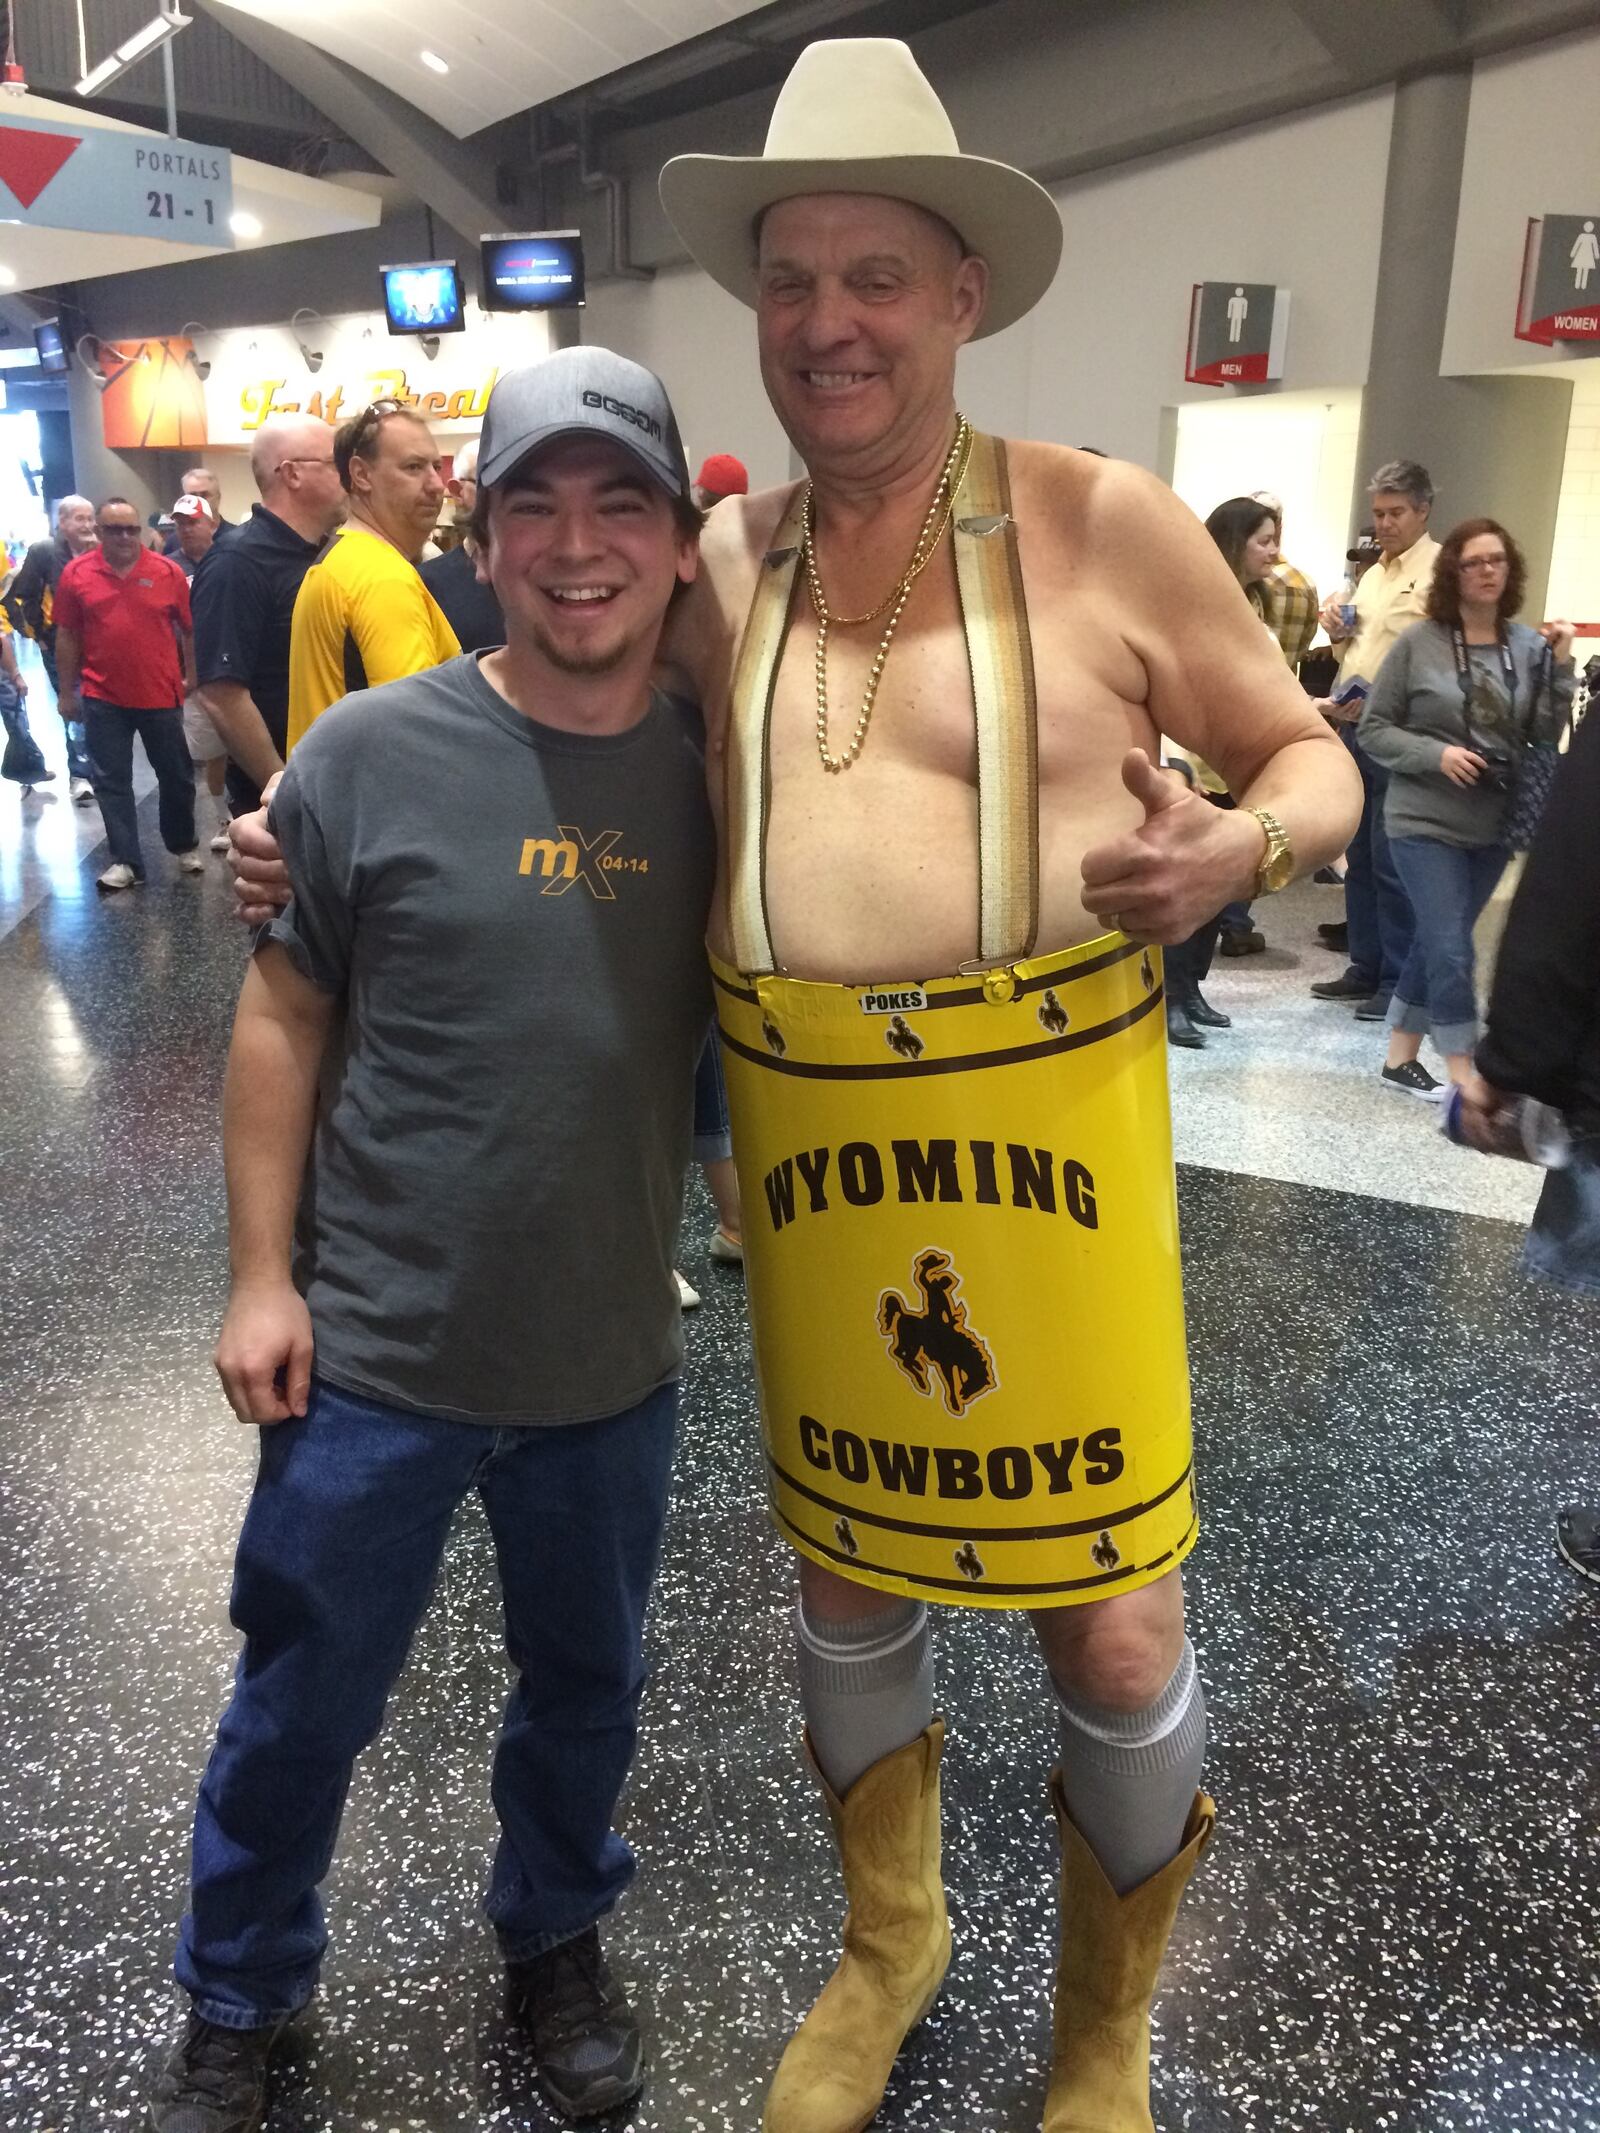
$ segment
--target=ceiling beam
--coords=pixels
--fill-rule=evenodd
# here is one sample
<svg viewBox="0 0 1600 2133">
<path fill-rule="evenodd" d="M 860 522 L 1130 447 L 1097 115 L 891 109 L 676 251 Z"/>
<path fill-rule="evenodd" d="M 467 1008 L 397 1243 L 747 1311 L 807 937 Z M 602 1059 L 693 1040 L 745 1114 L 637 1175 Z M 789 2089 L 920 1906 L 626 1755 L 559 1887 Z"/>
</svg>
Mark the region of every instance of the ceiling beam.
<svg viewBox="0 0 1600 2133">
<path fill-rule="evenodd" d="M 1398 75 L 1429 63 L 1442 64 L 1458 54 L 1464 26 L 1461 0 L 1407 0 L 1397 7 L 1392 0 L 1289 0 L 1289 6 L 1337 65 L 1368 78 L 1375 66 L 1386 75 Z"/>
<path fill-rule="evenodd" d="M 495 161 L 480 148 L 456 139 L 416 107 L 313 44 L 219 0 L 197 0 L 204 12 L 224 21 L 232 34 L 466 241 L 471 243 L 505 221 Z"/>
</svg>

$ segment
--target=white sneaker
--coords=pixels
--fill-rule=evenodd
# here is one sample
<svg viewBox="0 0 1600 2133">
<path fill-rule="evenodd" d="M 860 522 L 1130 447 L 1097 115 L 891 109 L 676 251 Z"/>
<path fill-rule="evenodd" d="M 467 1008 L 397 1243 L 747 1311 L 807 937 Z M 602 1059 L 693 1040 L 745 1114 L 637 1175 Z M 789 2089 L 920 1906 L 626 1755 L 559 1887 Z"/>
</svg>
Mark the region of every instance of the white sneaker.
<svg viewBox="0 0 1600 2133">
<path fill-rule="evenodd" d="M 86 777 L 73 777 L 70 781 L 70 790 L 72 799 L 77 806 L 86 807 L 94 804 L 95 796 L 92 782 Z"/>
<path fill-rule="evenodd" d="M 112 893 L 140 885 L 140 879 L 128 864 L 116 861 L 97 878 L 97 886 L 102 892 Z"/>
<path fill-rule="evenodd" d="M 228 828 L 224 827 L 210 838 L 209 849 L 215 853 L 224 854 L 230 850 L 231 841 Z"/>
<path fill-rule="evenodd" d="M 202 875 L 205 870 L 205 861 L 197 846 L 185 852 L 175 855 L 180 872 L 189 875 Z"/>
<path fill-rule="evenodd" d="M 708 1248 L 710 1258 L 714 1261 L 726 1264 L 742 1264 L 744 1259 L 742 1243 L 739 1239 L 730 1236 L 719 1224 L 713 1231 Z"/>
<path fill-rule="evenodd" d="M 693 1288 L 679 1271 L 674 1270 L 674 1278 L 677 1284 L 680 1306 L 685 1311 L 698 1307 L 702 1300 L 700 1293 Z"/>
</svg>

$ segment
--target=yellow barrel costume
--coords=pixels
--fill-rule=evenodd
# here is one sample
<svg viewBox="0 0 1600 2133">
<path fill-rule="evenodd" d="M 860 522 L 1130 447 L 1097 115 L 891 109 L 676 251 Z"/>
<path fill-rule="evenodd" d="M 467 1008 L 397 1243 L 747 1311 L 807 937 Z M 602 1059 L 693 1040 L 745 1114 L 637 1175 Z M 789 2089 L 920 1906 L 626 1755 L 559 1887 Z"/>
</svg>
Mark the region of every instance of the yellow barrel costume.
<svg viewBox="0 0 1600 2133">
<path fill-rule="evenodd" d="M 763 867 L 769 709 L 795 594 L 801 529 L 798 494 L 765 561 L 736 667 L 729 748 L 728 826 L 735 968 L 713 961 L 740 1187 L 765 1446 L 776 1522 L 800 1552 L 856 1581 L 933 1601 L 1006 1609 L 1090 1601 L 1152 1581 L 1181 1561 L 1197 1535 L 1159 955 L 1113 934 L 1040 959 L 1031 955 L 1038 914 L 1034 680 L 1002 444 L 976 436 L 958 488 L 952 523 L 979 738 L 980 962 L 956 975 L 887 976 L 854 986 L 797 981 L 775 972 L 765 911 Z"/>
</svg>

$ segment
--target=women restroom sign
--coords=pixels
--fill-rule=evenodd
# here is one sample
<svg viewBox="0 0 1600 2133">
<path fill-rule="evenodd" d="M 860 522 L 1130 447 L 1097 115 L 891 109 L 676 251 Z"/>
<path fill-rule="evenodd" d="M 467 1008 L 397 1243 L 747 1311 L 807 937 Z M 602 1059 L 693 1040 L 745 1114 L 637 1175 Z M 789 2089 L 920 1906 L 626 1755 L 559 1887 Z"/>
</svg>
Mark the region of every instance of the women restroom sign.
<svg viewBox="0 0 1600 2133">
<path fill-rule="evenodd" d="M 1289 291 L 1275 286 L 1242 282 L 1204 282 L 1193 285 L 1185 376 L 1187 382 L 1215 386 L 1267 382 L 1282 378 L 1288 327 Z"/>
<path fill-rule="evenodd" d="M 1515 336 L 1547 347 L 1564 340 L 1585 341 L 1600 346 L 1600 213 L 1536 217 L 1528 221 Z"/>
</svg>

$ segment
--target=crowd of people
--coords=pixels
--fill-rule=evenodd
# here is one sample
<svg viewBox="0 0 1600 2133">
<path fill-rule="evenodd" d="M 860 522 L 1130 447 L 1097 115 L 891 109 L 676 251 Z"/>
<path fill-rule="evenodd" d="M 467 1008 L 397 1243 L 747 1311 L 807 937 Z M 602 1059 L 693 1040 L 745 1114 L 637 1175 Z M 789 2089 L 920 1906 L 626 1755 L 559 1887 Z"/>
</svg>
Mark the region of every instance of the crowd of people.
<svg viewBox="0 0 1600 2133">
<path fill-rule="evenodd" d="M 1197 1535 L 1160 1022 L 1181 1045 L 1226 1022 L 1204 999 L 1211 955 L 1258 950 L 1255 908 L 1300 874 L 1345 864 L 1349 969 L 1319 993 L 1390 1029 L 1385 1085 L 1437 1095 L 1424 1035 L 1461 1091 L 1468 1132 L 1490 1146 L 1520 1097 L 1558 1104 L 1583 1148 L 1529 1245 L 1540 1272 L 1600 1287 L 1593 731 L 1556 767 L 1574 686 L 1570 626 L 1517 621 L 1525 576 L 1514 539 L 1483 517 L 1428 533 L 1432 486 L 1415 462 L 1370 481 L 1379 556 L 1322 613 L 1339 671 L 1311 698 L 1297 678 L 1320 619 L 1266 494 L 1229 500 L 1204 527 L 1136 468 L 974 431 L 954 397 L 957 353 L 1025 313 L 1049 285 L 1061 249 L 1054 201 L 1027 177 L 954 148 L 944 112 L 906 50 L 883 39 L 812 45 L 795 65 L 762 157 L 677 159 L 662 197 L 692 256 L 755 311 L 770 397 L 806 468 L 800 485 L 756 495 L 724 455 L 692 480 L 665 389 L 603 348 L 505 372 L 457 461 L 410 405 L 379 400 L 339 427 L 282 416 L 251 455 L 259 498 L 247 522 L 187 476 L 173 557 L 146 547 L 137 511 L 68 499 L 48 555 L 29 554 L 11 610 L 47 655 L 106 827 L 109 894 L 143 874 L 129 772 L 137 734 L 159 781 L 159 826 L 184 871 L 201 866 L 185 706 L 211 724 L 224 756 L 244 914 L 259 924 L 233 1031 L 224 1121 L 233 1282 L 216 1365 L 261 1457 L 235 1565 L 233 1617 L 245 1638 L 202 1787 L 176 1972 L 191 2009 L 155 2084 L 156 2133 L 259 2125 L 270 2055 L 317 1985 L 327 1934 L 320 1896 L 354 1762 L 381 1724 L 458 1504 L 481 1495 L 495 1540 L 515 1682 L 497 1744 L 488 1907 L 545 2097 L 575 2119 L 615 2109 L 643 2080 L 643 2043 L 600 1925 L 635 1869 L 613 1816 L 636 1744 L 642 1623 L 659 1557 L 682 1361 L 671 1265 L 684 1170 L 710 1164 L 728 1256 L 744 1255 L 777 1521 L 799 1555 L 795 1663 L 848 1904 L 838 1966 L 778 2064 L 764 2133 L 859 2133 L 940 1987 L 950 1951 L 928 1602 L 1028 1611 L 1048 1669 L 1062 1943 L 1044 2133 L 1149 2128 L 1149 2005 L 1183 1891 L 1211 1841 L 1204 1698 L 1177 1571 Z M 972 1298 L 1035 1293 L 1083 1353 L 1138 1296 L 1138 1381 L 1089 1418 L 1092 1434 L 1034 1445 L 1072 1520 L 1039 1528 L 1026 1446 L 1056 1425 L 1056 1351 L 1015 1343 L 1000 1371 Z M 873 1510 L 865 1445 L 815 1418 L 930 1398 L 960 1425 L 918 1522 Z M 1536 841 L 1480 1048 L 1471 924 L 1515 847 Z M 904 1265 L 877 1119 L 901 1198 L 959 1241 Z M 1123 1257 L 1085 1249 L 1114 1141 Z M 839 112 L 871 110 L 846 194 L 827 183 Z M 961 1191 L 951 1096 L 994 1120 Z M 1058 1178 L 1014 1120 L 1081 1121 Z M 872 1442 L 896 1493 L 927 1446 Z M 1080 621 L 1114 602 L 1144 658 Z M 463 538 L 424 555 L 448 490 Z"/>
<path fill-rule="evenodd" d="M 1226 563 L 1292 668 L 1305 663 L 1320 621 L 1339 657 L 1332 687 L 1315 704 L 1346 745 L 1362 777 L 1363 813 L 1342 865 L 1347 917 L 1321 926 L 1323 940 L 1349 954 L 1345 972 L 1310 988 L 1317 999 L 1350 1005 L 1356 1019 L 1386 1026 L 1389 1046 L 1379 1072 L 1385 1087 L 1436 1102 L 1446 1086 L 1420 1059 L 1427 1037 L 1454 1087 L 1467 1084 L 1479 1031 L 1474 928 L 1512 858 L 1530 845 L 1570 723 L 1577 689 L 1573 625 L 1568 621 L 1523 622 L 1527 567 L 1512 533 L 1489 517 L 1464 518 L 1440 542 L 1428 531 L 1435 492 L 1425 467 L 1400 459 L 1376 469 L 1368 486 L 1376 554 L 1319 613 L 1312 583 L 1282 555 L 1282 506 L 1267 492 L 1226 500 L 1205 522 Z M 1243 954 L 1265 945 L 1244 904 L 1234 904 L 1168 953 L 1168 1041 L 1185 1049 L 1204 1046 L 1204 1030 L 1230 1024 L 1199 990 L 1217 948 Z M 1221 779 L 1199 758 L 1176 765 L 1218 807 L 1234 805 Z"/>
</svg>

